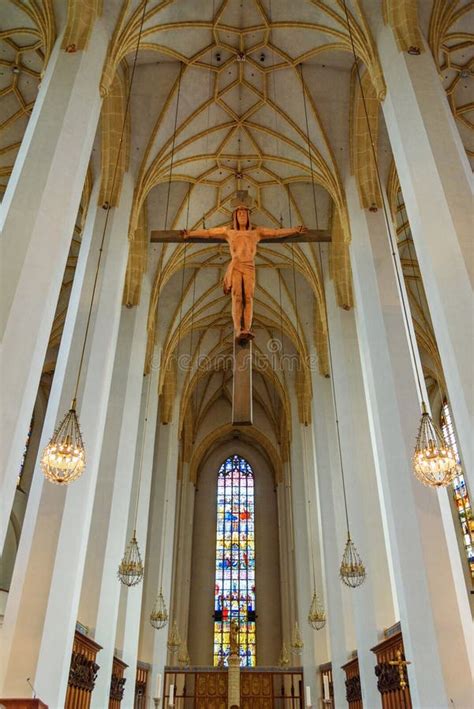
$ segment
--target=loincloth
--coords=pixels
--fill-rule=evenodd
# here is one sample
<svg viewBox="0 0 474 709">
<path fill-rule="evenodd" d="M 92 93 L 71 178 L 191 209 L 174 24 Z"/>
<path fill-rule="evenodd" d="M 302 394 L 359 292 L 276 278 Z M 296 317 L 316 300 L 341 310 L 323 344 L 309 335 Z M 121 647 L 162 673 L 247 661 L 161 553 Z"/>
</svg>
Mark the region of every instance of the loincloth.
<svg viewBox="0 0 474 709">
<path fill-rule="evenodd" d="M 236 259 L 232 259 L 228 265 L 223 281 L 223 289 L 225 294 L 231 293 L 232 287 L 232 280 L 234 273 L 239 273 L 243 276 L 255 274 L 255 265 L 253 260 L 245 261 Z"/>
</svg>

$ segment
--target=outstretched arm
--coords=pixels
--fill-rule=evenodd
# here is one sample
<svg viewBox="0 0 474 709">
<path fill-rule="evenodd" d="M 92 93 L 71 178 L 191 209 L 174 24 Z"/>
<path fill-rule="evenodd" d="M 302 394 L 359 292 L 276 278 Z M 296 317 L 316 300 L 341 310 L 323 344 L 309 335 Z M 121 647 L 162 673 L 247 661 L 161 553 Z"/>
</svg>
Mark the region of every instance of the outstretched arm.
<svg viewBox="0 0 474 709">
<path fill-rule="evenodd" d="M 191 230 L 193 231 L 183 230 L 182 233 L 183 237 L 186 239 L 194 237 L 203 238 L 215 238 L 219 239 L 226 240 L 227 236 L 227 232 L 226 227 L 219 227 L 217 228 Z"/>
<path fill-rule="evenodd" d="M 259 228 L 261 238 L 279 238 L 291 236 L 297 234 L 302 234 L 307 232 L 307 228 L 302 225 L 291 228 L 281 229 Z"/>
</svg>

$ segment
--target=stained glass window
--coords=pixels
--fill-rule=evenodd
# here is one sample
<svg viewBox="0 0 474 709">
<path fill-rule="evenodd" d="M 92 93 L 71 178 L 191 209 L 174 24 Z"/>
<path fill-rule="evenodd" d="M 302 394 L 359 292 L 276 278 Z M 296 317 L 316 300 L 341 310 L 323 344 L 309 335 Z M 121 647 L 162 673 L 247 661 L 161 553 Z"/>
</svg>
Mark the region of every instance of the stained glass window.
<svg viewBox="0 0 474 709">
<path fill-rule="evenodd" d="M 472 509 L 462 469 L 460 467 L 460 472 L 455 478 L 452 485 L 454 500 L 456 505 L 461 526 L 464 545 L 470 568 L 472 578 L 474 579 L 474 521 L 472 515 Z M 441 423 L 443 434 L 446 440 L 454 449 L 459 464 L 461 465 L 450 408 L 446 400 L 442 406 Z"/>
<path fill-rule="evenodd" d="M 255 528 L 254 505 L 254 475 L 251 466 L 244 458 L 235 455 L 226 459 L 219 469 L 217 481 L 217 517 L 214 630 L 214 666 L 227 666 L 230 648 L 229 643 L 231 622 L 235 620 L 239 628 L 240 665 L 244 667 L 253 667 L 256 663 L 255 592 Z"/>
</svg>

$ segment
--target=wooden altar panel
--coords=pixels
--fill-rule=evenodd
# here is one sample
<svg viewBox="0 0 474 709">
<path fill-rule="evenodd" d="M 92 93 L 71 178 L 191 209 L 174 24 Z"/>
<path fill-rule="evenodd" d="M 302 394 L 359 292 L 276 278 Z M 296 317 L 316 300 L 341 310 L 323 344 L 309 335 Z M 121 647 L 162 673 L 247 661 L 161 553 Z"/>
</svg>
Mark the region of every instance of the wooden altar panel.
<svg viewBox="0 0 474 709">
<path fill-rule="evenodd" d="M 249 673 L 241 672 L 241 700 L 240 709 L 273 709 L 273 679 L 271 673 Z"/>
<path fill-rule="evenodd" d="M 120 705 L 122 700 L 126 681 L 124 677 L 124 671 L 129 666 L 119 658 L 114 655 L 109 698 L 109 709 L 120 709 Z"/>
<path fill-rule="evenodd" d="M 227 709 L 227 673 L 204 673 L 196 673 L 195 705 L 196 709 Z"/>
<path fill-rule="evenodd" d="M 381 695 L 383 709 L 412 709 L 411 697 L 408 682 L 408 678 L 405 669 L 405 676 L 407 683 L 407 688 L 400 689 L 399 674 L 398 668 L 388 664 L 390 660 L 396 660 L 396 652 L 401 649 L 403 659 L 405 656 L 402 635 L 400 631 L 389 636 L 376 646 L 370 649 L 376 654 L 377 660 L 377 664 L 375 668 L 375 672 L 377 681 L 377 686 Z"/>
<path fill-rule="evenodd" d="M 75 632 L 67 690 L 65 702 L 65 709 L 89 709 L 91 697 L 99 667 L 96 661 L 97 653 L 103 648 L 91 638 L 76 630 Z"/>
<path fill-rule="evenodd" d="M 350 709 L 363 709 L 358 658 L 356 657 L 345 664 L 342 667 L 346 675 L 346 699 Z"/>
</svg>

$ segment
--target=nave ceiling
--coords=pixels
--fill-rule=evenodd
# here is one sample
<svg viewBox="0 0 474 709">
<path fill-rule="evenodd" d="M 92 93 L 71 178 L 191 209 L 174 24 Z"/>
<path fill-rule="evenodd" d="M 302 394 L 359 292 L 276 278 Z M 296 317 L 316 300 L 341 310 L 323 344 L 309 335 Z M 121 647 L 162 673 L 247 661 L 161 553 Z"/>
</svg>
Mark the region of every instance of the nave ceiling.
<svg viewBox="0 0 474 709">
<path fill-rule="evenodd" d="M 192 0 L 148 0 L 133 90 L 127 147 L 121 154 L 120 169 L 132 171 L 136 186 L 130 229 L 131 244 L 124 301 L 133 306 L 139 301 L 141 277 L 146 268 L 150 229 L 214 226 L 230 221 L 230 202 L 237 189 L 247 189 L 254 201 L 253 222 L 274 226 L 300 223 L 332 231 L 330 258 L 340 306 L 351 307 L 352 301 L 347 245 L 350 237 L 341 175 L 350 163 L 357 177 L 364 207 L 379 203 L 371 163 L 366 158 L 367 136 L 354 129 L 362 109 L 354 85 L 352 53 L 342 0 Z M 153 263 L 157 261 L 149 319 L 148 368 L 155 340 L 162 343 L 166 374 L 161 377 L 161 420 L 170 420 L 177 385 L 183 393 L 174 409 L 183 429 L 185 457 L 191 442 L 207 436 L 214 420 L 230 418 L 232 333 L 229 299 L 223 296 L 220 285 L 227 256 L 227 246 L 184 245 L 153 245 Z M 311 390 L 308 357 L 315 349 L 320 372 L 328 373 L 325 309 L 316 245 L 259 247 L 257 296 L 255 304 L 256 352 L 263 365 L 256 370 L 254 389 L 257 426 L 285 452 L 291 427 L 289 392 L 296 385 L 300 421 L 310 420 Z M 37 89 L 60 28 L 67 24 L 62 46 L 69 51 L 82 50 L 100 7 L 98 0 L 70 0 L 66 2 L 9 0 L 0 37 L 0 110 L 1 114 L 0 181 L 5 189 L 35 98 Z M 401 47 L 418 41 L 423 33 L 433 53 L 468 155 L 472 158 L 472 102 L 468 101 L 474 54 L 466 29 L 472 4 L 461 0 L 447 5 L 439 0 L 418 3 L 419 25 L 414 1 L 385 0 L 385 9 Z M 114 29 L 100 86 L 104 104 L 89 176 L 101 176 L 100 201 L 114 205 L 120 193 L 120 181 L 111 185 L 127 90 L 143 5 L 139 0 L 103 0 L 105 21 Z M 368 16 L 363 13 L 371 3 L 348 0 L 357 53 L 365 69 L 364 85 L 371 99 L 371 121 L 379 136 L 379 156 L 385 179 L 389 181 L 391 156 L 379 110 L 385 87 Z M 297 354 L 304 364 L 295 378 L 291 372 L 274 371 L 275 356 Z M 186 353 L 192 364 L 177 381 L 172 357 Z M 303 62 L 306 91 L 307 126 L 300 69 Z M 207 371 L 197 370 L 196 361 L 206 355 Z M 314 175 L 316 206 L 314 210 L 311 171 Z"/>
</svg>

